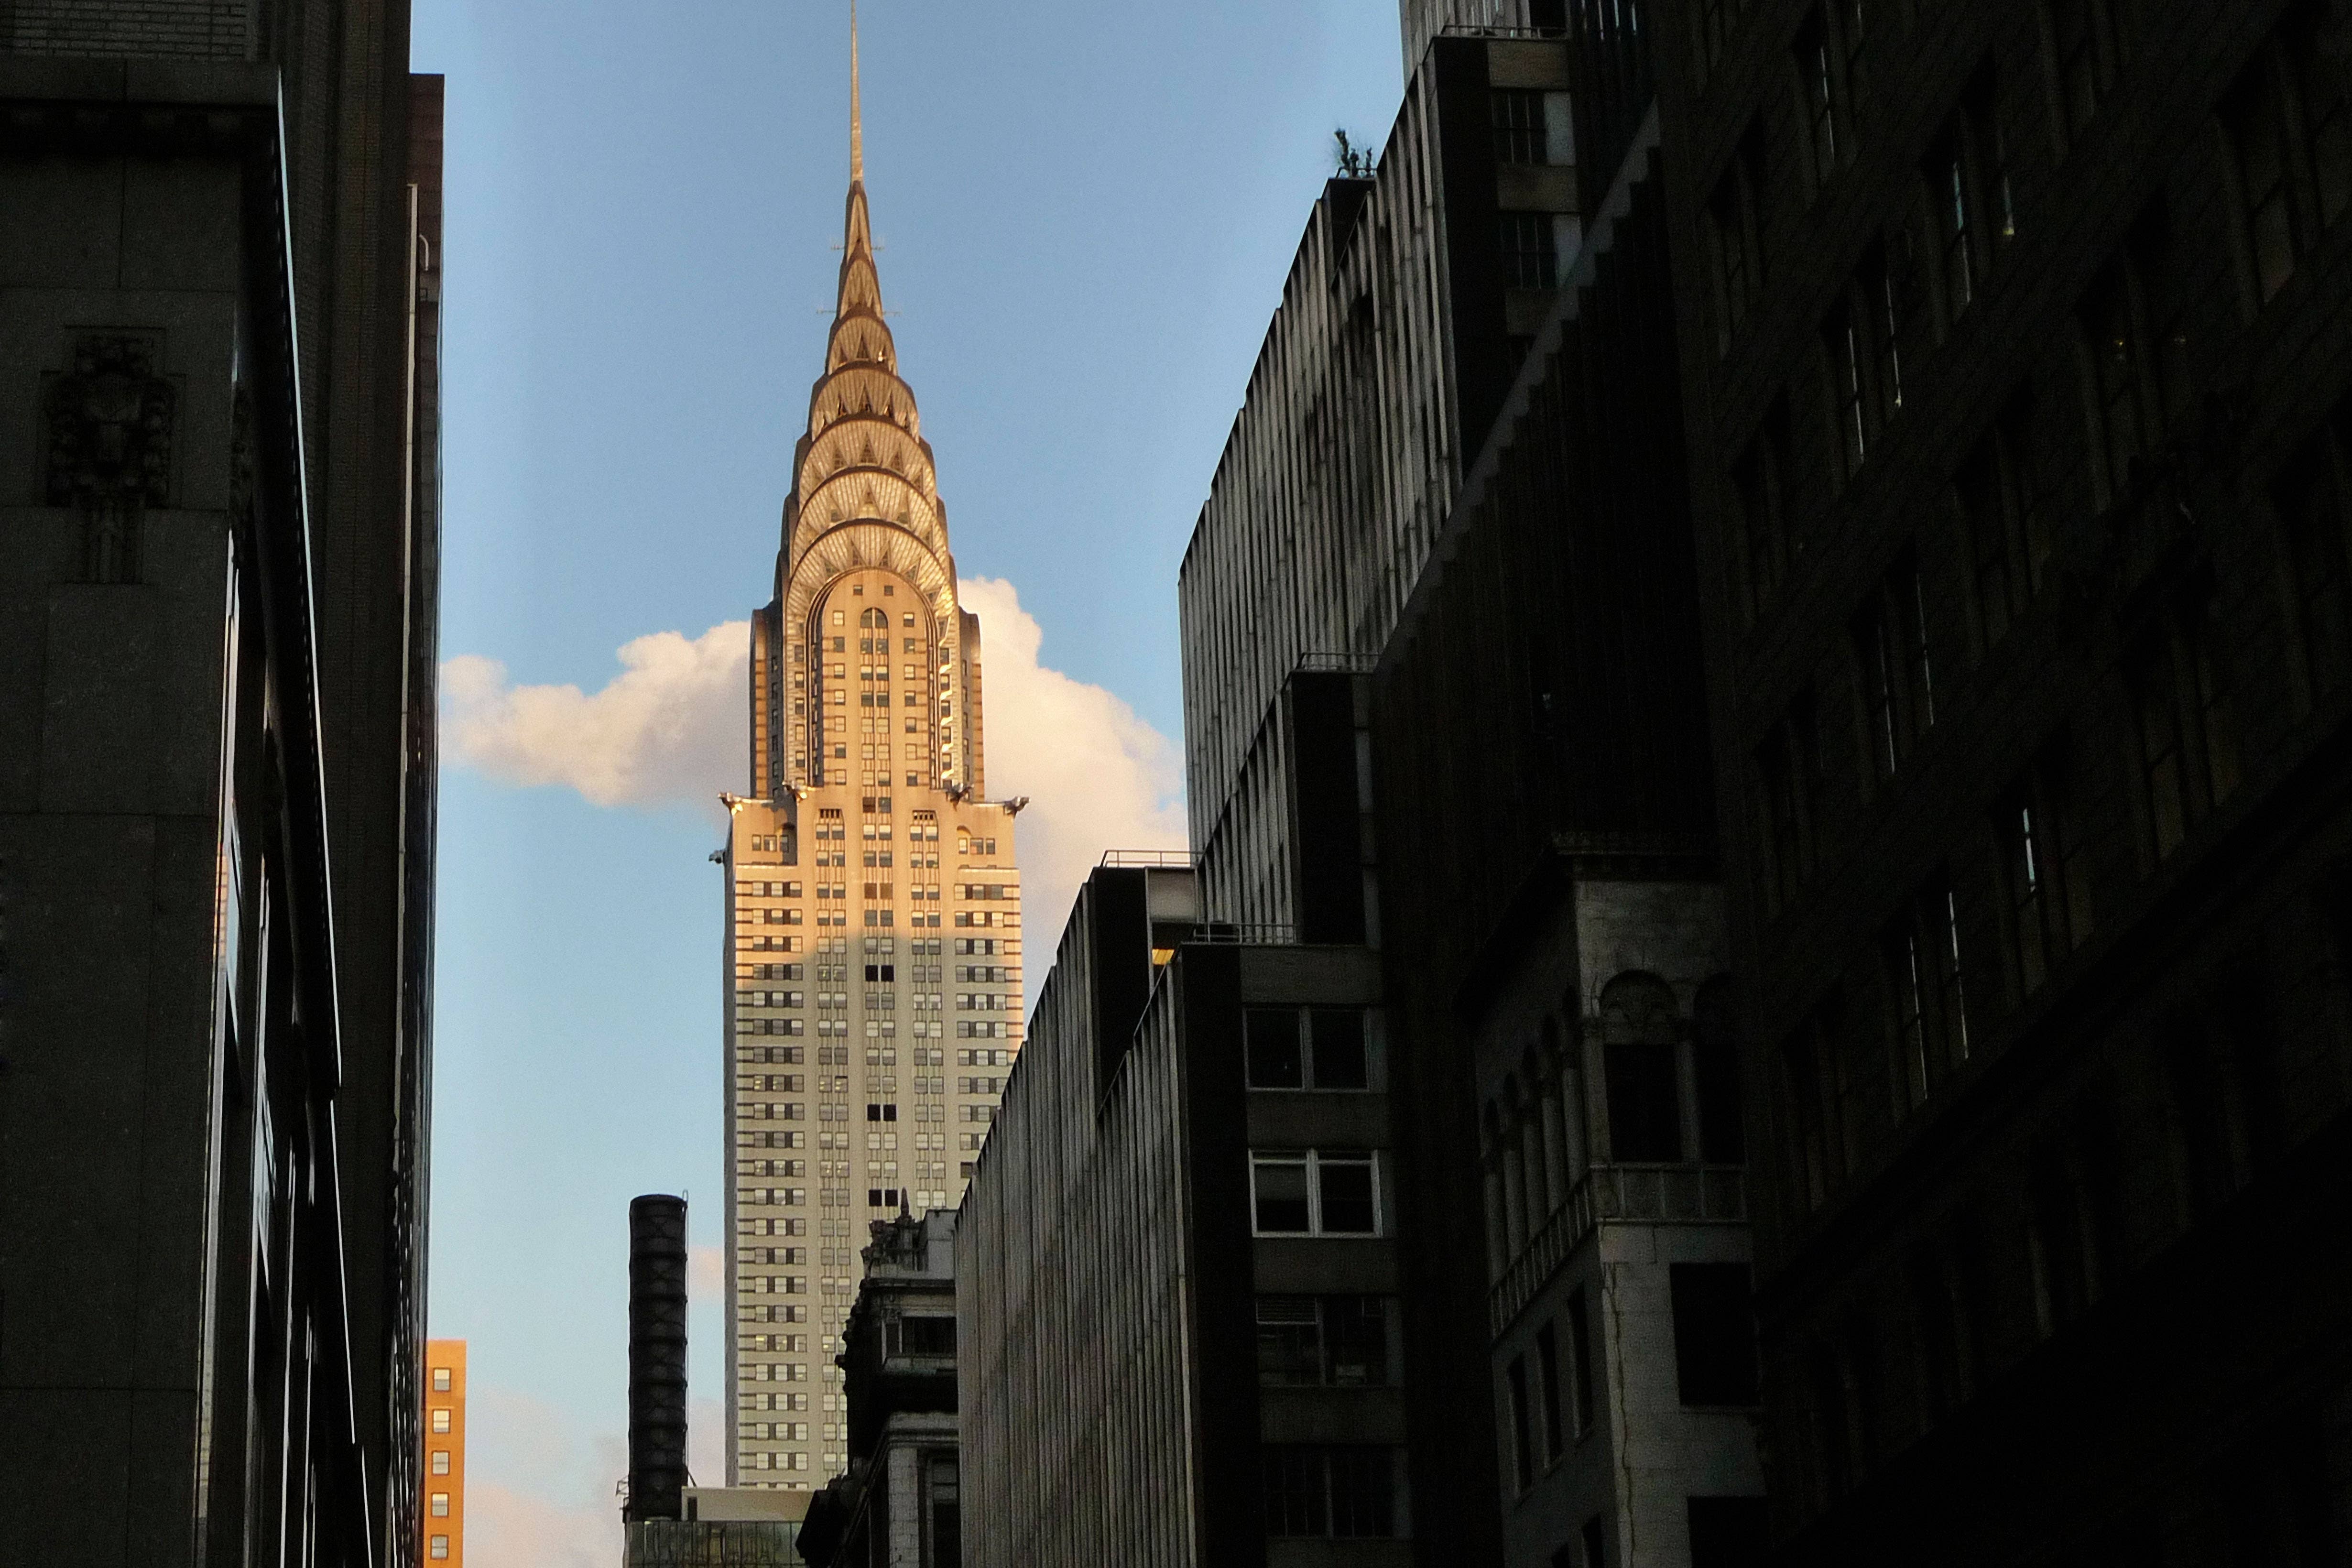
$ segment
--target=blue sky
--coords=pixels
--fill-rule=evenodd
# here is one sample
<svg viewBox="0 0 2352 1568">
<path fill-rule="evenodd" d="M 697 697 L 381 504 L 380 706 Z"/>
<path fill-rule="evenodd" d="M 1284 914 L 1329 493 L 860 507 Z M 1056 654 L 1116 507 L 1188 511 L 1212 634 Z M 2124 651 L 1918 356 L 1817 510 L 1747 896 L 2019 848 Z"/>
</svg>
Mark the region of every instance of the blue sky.
<svg viewBox="0 0 2352 1568">
<path fill-rule="evenodd" d="M 687 1189 L 698 1244 L 719 1245 L 719 896 L 709 797 L 742 784 L 730 624 L 767 598 L 793 437 L 823 351 L 846 174 L 846 5 L 813 0 L 698 0 L 664 8 L 593 0 L 417 0 L 414 61 L 448 79 L 443 647 L 487 696 L 452 736 L 442 796 L 431 1331 L 472 1341 L 474 1552 L 482 1566 L 606 1562 L 625 1404 L 625 1204 L 635 1192 Z M 1006 661 L 1004 730 L 990 721 L 991 793 L 1039 795 L 1037 855 L 1065 860 L 1170 829 L 1181 710 L 1173 575 L 1310 205 L 1329 168 L 1333 126 L 1377 146 L 1401 90 L 1394 0 L 1197 0 L 1180 5 L 870 0 L 864 9 L 868 173 L 886 302 L 938 459 L 960 571 L 989 595 L 991 693 Z M 715 1433 L 723 1325 L 706 1289 L 692 1320 L 698 1452 Z M 1134 801 L 1110 811 L 1062 805 L 1062 782 L 1098 776 L 1087 743 L 1132 773 Z M 1014 762 L 1010 736 L 1071 735 L 1066 754 Z M 1064 910 L 1032 907 L 1035 946 L 1047 952 Z"/>
</svg>

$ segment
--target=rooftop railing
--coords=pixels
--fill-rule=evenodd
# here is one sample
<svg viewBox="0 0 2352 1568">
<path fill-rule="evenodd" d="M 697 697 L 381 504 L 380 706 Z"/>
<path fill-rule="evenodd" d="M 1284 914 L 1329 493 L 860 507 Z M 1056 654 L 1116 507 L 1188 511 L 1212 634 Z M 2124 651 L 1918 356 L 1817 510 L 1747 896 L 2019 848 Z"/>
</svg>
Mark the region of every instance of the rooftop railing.
<svg viewBox="0 0 2352 1568">
<path fill-rule="evenodd" d="M 1190 849 L 1115 849 L 1105 852 L 1099 863 L 1101 867 L 1118 868 L 1190 868 L 1195 862 Z"/>
<path fill-rule="evenodd" d="M 1294 672 L 1314 673 L 1371 674 L 1379 663 L 1378 655 L 1339 651 L 1310 651 L 1300 655 L 1294 668 Z"/>
<path fill-rule="evenodd" d="M 1259 923 L 1212 922 L 1192 926 L 1187 940 L 1197 942 L 1244 945 L 1296 945 L 1298 941 L 1296 926 L 1287 924 Z"/>
<path fill-rule="evenodd" d="M 1461 37 L 1551 41 L 1565 40 L 1569 35 L 1567 29 L 1549 27 L 1543 28 L 1517 25 L 1463 23 L 1450 23 L 1442 29 L 1439 36 L 1452 37 Z"/>
</svg>

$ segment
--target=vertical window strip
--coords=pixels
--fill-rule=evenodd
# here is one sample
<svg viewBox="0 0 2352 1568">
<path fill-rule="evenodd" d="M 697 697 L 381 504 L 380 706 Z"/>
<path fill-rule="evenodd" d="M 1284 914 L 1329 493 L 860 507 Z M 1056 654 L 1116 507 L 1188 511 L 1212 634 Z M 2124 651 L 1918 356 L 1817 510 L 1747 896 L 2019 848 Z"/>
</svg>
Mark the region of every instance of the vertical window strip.
<svg viewBox="0 0 2352 1568">
<path fill-rule="evenodd" d="M 1948 1068 L 1955 1069 L 1966 1063 L 1970 1053 L 1960 937 L 1960 924 L 1956 892 L 1947 884 L 1942 890 L 1938 913 L 1943 930 L 1939 953 L 1943 982 L 1941 1024 Z"/>
<path fill-rule="evenodd" d="M 1850 121 L 1855 105 L 1867 96 L 1868 81 L 1866 46 L 1867 40 L 1867 5 L 1871 0 L 1843 0 L 1842 23 L 1847 111 Z"/>
<path fill-rule="evenodd" d="M 2017 802 L 2008 809 L 2012 910 L 2018 942 L 2020 987 L 2027 995 L 2038 989 L 2045 975 L 2049 952 L 2048 902 L 2044 888 L 2040 836 L 2032 804 L 2029 800 Z"/>
<path fill-rule="evenodd" d="M 2055 53 L 2053 61 L 2067 137 L 2078 137 L 2095 116 L 2107 82 L 2109 67 L 2105 57 L 2106 23 L 2103 0 L 2051 0 L 2051 20 Z"/>
<path fill-rule="evenodd" d="M 2203 625 L 2191 630 L 2191 651 L 2197 683 L 2199 729 L 2205 762 L 2204 782 L 2210 802 L 2217 806 L 2231 796 L 2239 781 L 2239 759 L 2235 719 L 2222 658 Z"/>
<path fill-rule="evenodd" d="M 1889 643 L 1891 634 L 1881 605 L 1866 618 L 1861 637 L 1868 735 L 1875 778 L 1881 786 L 1892 782 L 1902 761 L 1895 689 L 1895 663 Z"/>
<path fill-rule="evenodd" d="M 1879 308 L 1877 380 L 1883 419 L 1890 419 L 1902 408 L 1904 398 L 1900 349 L 1901 316 L 1895 277 L 1883 259 L 1874 264 L 1874 292 Z"/>
<path fill-rule="evenodd" d="M 1788 1108 L 1794 1134 L 1787 1145 L 1797 1191 L 1803 1194 L 1808 1210 L 1819 1208 L 1826 1201 L 1830 1188 L 1829 1149 L 1825 1130 L 1825 1114 L 1829 1100 L 1822 1078 L 1810 1023 L 1782 1045 L 1781 1058 L 1784 1102 Z"/>
<path fill-rule="evenodd" d="M 2042 590 L 2053 545 L 2037 468 L 2038 451 L 2033 404 L 2022 391 L 2005 407 L 1996 432 L 2003 503 L 2012 521 L 2013 535 L 2021 546 L 2028 594 L 2038 596 Z"/>
<path fill-rule="evenodd" d="M 1824 184 L 1834 174 L 1840 153 L 1837 138 L 1837 102 L 1827 37 L 1818 27 L 1800 54 L 1806 82 L 1816 178 Z"/>
<path fill-rule="evenodd" d="M 1901 1110 L 1916 1111 L 1925 1104 L 1929 1087 L 1927 994 L 1920 941 L 1915 917 L 1906 916 L 1890 931 L 1890 981 L 1895 989 L 1895 1042 L 1898 1058 L 1897 1074 L 1906 1095 Z"/>
<path fill-rule="evenodd" d="M 2316 443 L 2291 468 L 2274 494 L 2284 531 L 2284 557 L 2290 575 L 2308 695 L 2313 701 L 2324 700 L 2352 682 L 2352 612 L 2347 612 L 2344 517 L 2332 441 Z"/>
<path fill-rule="evenodd" d="M 2101 428 L 2102 472 L 2110 503 L 2129 492 L 2132 463 L 2147 449 L 2139 384 L 2141 360 L 2129 289 L 2123 268 L 2111 270 L 2093 302 L 2088 324 Z"/>
<path fill-rule="evenodd" d="M 2180 717 L 2177 700 L 2178 684 L 2170 647 L 2161 641 L 2144 655 L 2136 685 L 2144 790 L 2148 806 L 2152 848 L 2158 860 L 2168 858 L 2186 837 L 2188 816 Z"/>
<path fill-rule="evenodd" d="M 1956 320 L 1974 300 L 1976 282 L 1972 248 L 1974 238 L 1965 160 L 1957 146 L 1942 163 L 1944 227 L 1943 258 L 1947 310 Z"/>
<path fill-rule="evenodd" d="M 1973 571 L 1981 640 L 1987 650 L 2002 641 L 2018 608 L 2014 594 L 2008 509 L 2004 504 L 2000 456 L 1997 435 L 1988 433 L 1955 476 L 1954 498 L 1965 531 Z"/>
<path fill-rule="evenodd" d="M 2234 94 L 2226 117 L 2237 160 L 2247 241 L 2259 302 L 2271 300 L 2293 273 L 2299 247 L 2291 199 L 2281 85 L 2274 64 L 2266 51 Z"/>
<path fill-rule="evenodd" d="M 1856 324 L 1850 309 L 1842 313 L 1832 327 L 1832 345 L 1837 360 L 1840 432 L 1848 477 L 1859 469 L 1867 455 L 1864 359 Z"/>
<path fill-rule="evenodd" d="M 2347 73 L 2342 42 L 2324 37 L 2311 37 L 2292 51 L 2293 68 L 2296 69 L 2305 129 L 2304 137 L 2310 159 L 2318 227 L 2332 226 L 2352 205 L 2352 105 L 2347 105 Z"/>
<path fill-rule="evenodd" d="M 1897 602 L 1902 609 L 1907 640 L 1906 669 L 1909 677 L 1912 711 L 1909 717 L 1914 738 L 1934 726 L 1935 711 L 1932 667 L 1926 628 L 1923 587 L 1916 565 L 1906 564 L 1901 571 L 1896 588 Z"/>
</svg>

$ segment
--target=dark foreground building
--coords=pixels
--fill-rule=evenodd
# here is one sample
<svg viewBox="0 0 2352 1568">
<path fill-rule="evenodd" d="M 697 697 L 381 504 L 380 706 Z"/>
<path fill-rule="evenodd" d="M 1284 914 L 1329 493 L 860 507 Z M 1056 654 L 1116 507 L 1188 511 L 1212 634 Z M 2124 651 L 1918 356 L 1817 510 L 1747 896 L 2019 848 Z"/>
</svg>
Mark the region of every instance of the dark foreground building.
<svg viewBox="0 0 2352 1568">
<path fill-rule="evenodd" d="M 1552 17 L 1407 6 L 1406 42 L 1433 33 L 1369 188 L 1338 180 L 1317 210 L 1182 570 L 1189 779 L 1206 917 L 1269 941 L 1362 942 L 1377 960 L 1387 1089 L 1398 1109 L 1386 1151 L 1413 1561 L 1582 1568 L 1717 1568 L 1753 1561 L 1763 1542 L 1743 1129 L 1687 497 L 1666 202 L 1646 35 L 1623 6 L 1563 7 Z M 1270 1560 L 1297 1547 L 1285 1539 L 1270 1473 L 1261 1489 Z"/>
<path fill-rule="evenodd" d="M 22 1 L 0 7 L 0 1536 L 13 1563 L 374 1563 L 417 1557 L 434 845 L 440 82 L 410 76 L 404 5 Z"/>
<path fill-rule="evenodd" d="M 1408 1229 L 1407 1325 L 1432 1375 L 1412 1384 L 1416 1447 L 1444 1468 L 1430 1489 L 1500 1510 L 1495 1561 L 1534 1568 L 1727 1568 L 1754 1561 L 1763 1535 L 1742 1100 L 1706 721 L 1659 132 L 1644 37 L 1598 5 L 1573 8 L 1566 45 L 1582 206 L 1580 242 L 1391 632 L 1366 677 L 1381 935 L 1402 1095 L 1416 1110 L 1399 1137 Z"/>
<path fill-rule="evenodd" d="M 2352 1543 L 2352 619 L 2347 619 L 2347 395 L 2352 353 L 2352 56 L 2332 5 L 2151 0 L 1990 0 L 1964 5 L 1757 0 L 1655 8 L 1684 379 L 1745 1067 L 1765 1095 L 1750 1122 L 1769 1198 L 1758 1214 L 1769 1463 L 1780 1562 L 2336 1563 Z"/>
<path fill-rule="evenodd" d="M 848 1426 L 846 1470 L 812 1498 L 799 1539 L 800 1554 L 814 1568 L 957 1568 L 963 1561 L 959 1444 L 954 1211 L 935 1209 L 919 1218 L 903 1209 L 895 1220 L 870 1222 L 871 1242 L 861 1253 L 866 1270 L 848 1317 L 840 1356 Z"/>
<path fill-rule="evenodd" d="M 1398 1309 L 1398 1201 L 1376 957 L 1359 944 L 1261 942 L 1234 929 L 1202 928 L 1191 868 L 1111 858 L 1082 888 L 955 1236 L 967 1562 L 974 1568 L 1185 1568 L 1213 1563 L 1399 1565 L 1421 1560 L 1401 1390 L 1412 1363 Z"/>
</svg>

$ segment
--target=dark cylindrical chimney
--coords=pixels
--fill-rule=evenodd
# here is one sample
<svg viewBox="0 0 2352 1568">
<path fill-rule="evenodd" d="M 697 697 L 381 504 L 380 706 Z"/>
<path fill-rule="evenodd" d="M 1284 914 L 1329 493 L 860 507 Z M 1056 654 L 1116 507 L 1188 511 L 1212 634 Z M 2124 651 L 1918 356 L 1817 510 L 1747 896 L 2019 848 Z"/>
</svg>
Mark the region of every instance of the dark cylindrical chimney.
<svg viewBox="0 0 2352 1568">
<path fill-rule="evenodd" d="M 625 1520 L 680 1519 L 686 1472 L 687 1415 L 687 1280 L 686 1201 L 681 1197 L 657 1194 L 635 1198 L 630 1206 L 629 1472 Z"/>
</svg>

